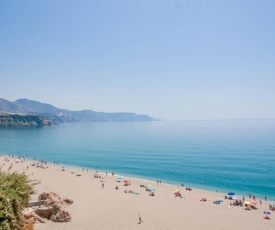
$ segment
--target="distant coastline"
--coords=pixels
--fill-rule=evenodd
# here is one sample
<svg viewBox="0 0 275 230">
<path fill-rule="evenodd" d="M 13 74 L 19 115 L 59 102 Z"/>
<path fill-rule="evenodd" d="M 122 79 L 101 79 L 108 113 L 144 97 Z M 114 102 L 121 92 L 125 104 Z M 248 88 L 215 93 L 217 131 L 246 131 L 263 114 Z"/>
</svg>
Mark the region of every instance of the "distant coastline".
<svg viewBox="0 0 275 230">
<path fill-rule="evenodd" d="M 126 122 L 149 121 L 158 121 L 161 119 L 156 119 L 144 114 L 127 113 L 123 112 L 112 113 L 98 112 L 91 110 L 73 111 L 65 109 L 60 109 L 52 105 L 31 100 L 27 99 L 19 99 L 13 102 L 0 98 L 0 115 L 2 112 L 3 118 L 5 121 L 2 126 L 8 127 L 12 126 L 33 126 L 54 125 L 64 123 L 87 122 Z M 13 122 L 13 116 L 17 116 L 16 120 L 19 122 Z M 37 116 L 43 120 L 37 123 Z M 24 121 L 31 119 L 29 123 Z M 6 117 L 8 113 L 11 117 Z"/>
</svg>

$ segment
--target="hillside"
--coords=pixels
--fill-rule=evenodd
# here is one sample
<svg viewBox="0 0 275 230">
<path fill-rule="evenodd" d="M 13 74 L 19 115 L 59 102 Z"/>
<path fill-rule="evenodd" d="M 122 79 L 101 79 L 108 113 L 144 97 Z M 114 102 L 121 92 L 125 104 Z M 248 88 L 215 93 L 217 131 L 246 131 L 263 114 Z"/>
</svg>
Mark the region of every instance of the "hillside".
<svg viewBox="0 0 275 230">
<path fill-rule="evenodd" d="M 45 120 L 42 116 L 38 115 L 28 115 L 10 114 L 0 114 L 0 127 L 30 127 L 34 126 L 39 127 L 46 125 L 51 125 L 51 122 L 47 120 Z"/>
<path fill-rule="evenodd" d="M 30 110 L 23 106 L 19 104 L 14 103 L 4 99 L 0 98 L 0 112 L 13 113 L 26 114 L 30 114 L 31 112 Z"/>
<path fill-rule="evenodd" d="M 50 104 L 43 103 L 27 99 L 19 99 L 14 102 L 11 102 L 4 99 L 0 99 L 0 113 L 7 113 L 34 114 L 43 116 L 45 119 L 50 120 L 52 124 L 57 124 L 69 122 L 126 122 L 147 121 L 151 121 L 158 120 L 146 115 L 141 115 L 133 113 L 123 113 L 125 112 L 112 113 L 98 112 L 91 110 L 74 111 L 63 109 L 58 108 Z"/>
</svg>

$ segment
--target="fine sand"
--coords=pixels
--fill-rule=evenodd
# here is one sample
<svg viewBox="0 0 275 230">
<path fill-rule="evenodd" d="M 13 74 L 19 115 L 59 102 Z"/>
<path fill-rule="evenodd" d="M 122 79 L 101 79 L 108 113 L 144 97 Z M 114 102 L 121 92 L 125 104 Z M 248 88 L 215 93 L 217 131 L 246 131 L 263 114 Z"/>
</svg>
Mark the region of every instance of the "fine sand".
<svg viewBox="0 0 275 230">
<path fill-rule="evenodd" d="M 68 223 L 56 223 L 36 224 L 35 229 L 38 230 L 88 230 L 92 229 L 105 230 L 153 229 L 162 230 L 178 230 L 182 229 L 195 230 L 233 230 L 275 230 L 275 212 L 271 211 L 270 215 L 271 220 L 263 220 L 263 211 L 269 211 L 268 202 L 263 201 L 263 205 L 257 204 L 257 210 L 244 210 L 244 206 L 228 207 L 231 201 L 224 199 L 224 194 L 200 190 L 192 188 L 192 191 L 186 191 L 185 188 L 165 184 L 159 185 L 155 182 L 151 182 L 124 177 L 120 183 L 117 182 L 117 176 L 107 175 L 104 173 L 98 175 L 103 176 L 104 186 L 102 190 L 102 179 L 94 178 L 95 171 L 83 171 L 80 169 L 66 167 L 66 171 L 61 171 L 61 167 L 48 162 L 48 168 L 44 169 L 31 166 L 34 161 L 27 160 L 19 163 L 15 163 L 15 159 L 10 159 L 9 162 L 4 161 L 4 155 L 0 159 L 0 165 L 4 171 L 13 163 L 12 171 L 24 172 L 29 175 L 31 180 L 39 180 L 41 183 L 35 186 L 36 194 L 32 196 L 32 201 L 36 201 L 40 193 L 47 191 L 52 191 L 64 196 L 71 198 L 75 202 L 68 209 L 72 215 L 72 221 Z M 141 184 L 147 185 L 149 183 L 156 189 L 154 198 L 139 185 Z M 174 189 L 180 189 L 183 198 L 175 198 L 174 193 Z M 225 201 L 218 205 L 213 204 L 213 200 L 221 199 Z M 130 179 L 131 186 L 124 186 L 123 180 Z M 124 193 L 124 189 L 131 190 L 139 194 Z M 207 198 L 207 202 L 201 202 L 200 198 Z M 143 221 L 138 225 L 140 213 Z M 119 190 L 115 190 L 115 186 L 119 186 Z M 77 176 L 76 173 L 81 173 L 81 176 Z"/>
</svg>

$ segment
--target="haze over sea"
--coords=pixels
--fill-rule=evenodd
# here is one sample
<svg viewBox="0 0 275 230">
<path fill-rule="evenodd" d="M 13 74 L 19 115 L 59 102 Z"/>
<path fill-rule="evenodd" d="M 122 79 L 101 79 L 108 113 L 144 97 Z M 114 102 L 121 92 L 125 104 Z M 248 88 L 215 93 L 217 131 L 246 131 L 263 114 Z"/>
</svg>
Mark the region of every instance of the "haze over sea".
<svg viewBox="0 0 275 230">
<path fill-rule="evenodd" d="M 233 191 L 240 195 L 254 194 L 260 198 L 267 194 L 269 199 L 275 199 L 275 120 L 226 120 L 222 121 L 172 121 L 150 122 L 126 122 L 116 123 L 112 122 L 70 123 L 48 127 L 36 128 L 0 128 L 0 152 L 6 154 L 41 159 L 51 162 L 58 161 L 60 165 L 71 165 L 83 168 L 88 168 L 103 171 L 113 172 L 117 174 L 124 175 L 175 184 L 183 183 L 188 186 L 221 192 Z"/>
</svg>

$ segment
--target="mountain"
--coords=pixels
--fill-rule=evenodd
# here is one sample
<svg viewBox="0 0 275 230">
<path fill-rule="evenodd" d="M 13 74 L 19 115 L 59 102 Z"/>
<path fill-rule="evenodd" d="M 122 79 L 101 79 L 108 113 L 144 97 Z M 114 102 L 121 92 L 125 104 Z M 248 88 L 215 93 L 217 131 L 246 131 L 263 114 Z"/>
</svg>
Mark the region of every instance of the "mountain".
<svg viewBox="0 0 275 230">
<path fill-rule="evenodd" d="M 146 115 L 140 115 L 133 113 L 125 113 L 121 112 L 117 113 L 112 113 L 98 112 L 90 110 L 74 111 L 64 109 L 60 109 L 52 105 L 31 100 L 27 99 L 19 99 L 14 102 L 10 102 L 4 99 L 0 102 L 0 112 L 16 113 L 29 114 L 38 114 L 42 116 L 47 120 L 49 120 L 54 124 L 69 122 L 89 122 L 106 121 L 104 122 L 111 121 L 119 122 L 128 121 L 151 121 L 158 120 Z M 5 110 L 5 108 L 9 108 L 9 110 Z M 7 103 L 10 106 L 6 106 Z M 3 100 L 3 105 L 1 104 Z"/>
<path fill-rule="evenodd" d="M 60 110 L 52 105 L 35 101 L 26 99 L 19 99 L 15 101 L 14 104 L 25 107 L 34 112 L 39 113 L 43 113 L 58 114 Z"/>
<path fill-rule="evenodd" d="M 12 113 L 25 114 L 30 114 L 31 112 L 30 110 L 23 106 L 19 104 L 16 104 L 7 100 L 0 98 L 0 112 Z"/>
</svg>

